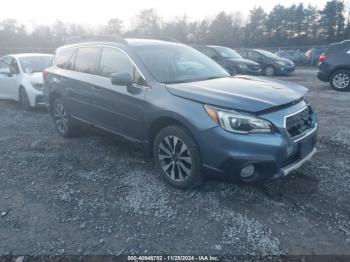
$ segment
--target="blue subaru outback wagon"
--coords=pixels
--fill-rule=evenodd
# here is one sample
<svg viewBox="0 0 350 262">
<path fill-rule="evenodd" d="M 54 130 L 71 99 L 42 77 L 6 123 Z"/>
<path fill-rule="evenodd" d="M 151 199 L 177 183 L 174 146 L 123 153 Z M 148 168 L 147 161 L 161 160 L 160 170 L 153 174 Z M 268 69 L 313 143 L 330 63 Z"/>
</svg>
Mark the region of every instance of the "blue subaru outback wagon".
<svg viewBox="0 0 350 262">
<path fill-rule="evenodd" d="M 81 124 L 91 125 L 139 144 L 153 157 L 156 169 L 169 184 L 184 189 L 198 185 L 206 174 L 225 175 L 237 181 L 249 183 L 261 182 L 287 175 L 312 157 L 316 151 L 317 124 L 316 115 L 309 104 L 304 99 L 307 89 L 300 85 L 256 77 L 240 76 L 232 77 L 216 63 L 206 56 L 192 48 L 180 43 L 162 40 L 140 39 L 115 39 L 117 40 L 82 42 L 61 47 L 57 50 L 53 65 L 44 72 L 45 86 L 45 97 L 59 134 L 65 137 L 76 135 Z"/>
</svg>

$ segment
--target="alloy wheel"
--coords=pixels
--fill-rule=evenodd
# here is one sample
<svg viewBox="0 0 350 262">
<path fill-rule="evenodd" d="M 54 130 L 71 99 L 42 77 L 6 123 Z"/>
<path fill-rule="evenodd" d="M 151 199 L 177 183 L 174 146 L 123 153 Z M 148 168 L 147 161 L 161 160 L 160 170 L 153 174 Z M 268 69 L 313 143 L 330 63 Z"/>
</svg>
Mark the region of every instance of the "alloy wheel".
<svg viewBox="0 0 350 262">
<path fill-rule="evenodd" d="M 350 82 L 350 78 L 347 74 L 341 73 L 337 74 L 336 74 L 333 79 L 333 83 L 334 87 L 338 88 L 339 89 L 343 89 L 348 87 Z"/>
<path fill-rule="evenodd" d="M 192 169 L 192 159 L 191 154 L 186 144 L 182 140 L 175 136 L 166 136 L 160 143 L 158 149 L 158 158 L 160 162 L 161 167 L 168 177 L 174 181 L 178 182 L 187 180 L 191 173 Z"/>
<path fill-rule="evenodd" d="M 274 74 L 274 68 L 270 66 L 268 66 L 265 70 L 265 74 L 268 76 L 273 76 Z"/>
<path fill-rule="evenodd" d="M 55 121 L 59 132 L 63 134 L 67 132 L 68 120 L 67 115 L 62 104 L 58 103 L 57 103 L 55 107 L 54 114 Z"/>
</svg>

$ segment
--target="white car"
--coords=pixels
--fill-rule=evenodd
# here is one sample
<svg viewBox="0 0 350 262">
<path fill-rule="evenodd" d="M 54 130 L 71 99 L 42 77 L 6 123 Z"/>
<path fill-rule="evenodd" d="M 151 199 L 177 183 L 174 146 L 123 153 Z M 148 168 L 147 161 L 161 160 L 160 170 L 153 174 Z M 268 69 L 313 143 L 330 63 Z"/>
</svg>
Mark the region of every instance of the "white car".
<svg viewBox="0 0 350 262">
<path fill-rule="evenodd" d="M 25 110 L 28 110 L 33 107 L 45 106 L 43 98 L 43 71 L 47 68 L 51 66 L 53 55 L 28 53 L 29 54 L 22 54 L 8 55 L 0 58 L 0 99 L 13 100 L 18 101 Z"/>
</svg>

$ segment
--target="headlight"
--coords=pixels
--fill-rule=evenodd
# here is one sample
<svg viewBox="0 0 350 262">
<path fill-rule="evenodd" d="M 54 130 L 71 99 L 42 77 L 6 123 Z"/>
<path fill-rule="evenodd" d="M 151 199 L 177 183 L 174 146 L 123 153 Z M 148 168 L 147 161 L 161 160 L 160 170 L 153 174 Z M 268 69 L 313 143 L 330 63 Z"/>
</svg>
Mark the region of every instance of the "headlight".
<svg viewBox="0 0 350 262">
<path fill-rule="evenodd" d="M 244 64 L 238 64 L 238 67 L 242 69 L 248 69 L 248 66 Z"/>
<path fill-rule="evenodd" d="M 277 61 L 276 63 L 282 66 L 286 66 L 287 65 L 286 62 L 282 61 Z"/>
<path fill-rule="evenodd" d="M 39 91 L 42 91 L 44 86 L 42 83 L 35 82 L 31 82 L 31 84 L 33 87 L 35 89 Z"/>
<path fill-rule="evenodd" d="M 210 117 L 218 124 L 224 129 L 230 132 L 238 133 L 242 134 L 257 133 L 271 133 L 273 130 L 272 124 L 266 120 L 262 119 L 246 114 L 242 114 L 238 112 L 229 110 L 222 109 L 206 105 L 205 108 Z"/>
</svg>

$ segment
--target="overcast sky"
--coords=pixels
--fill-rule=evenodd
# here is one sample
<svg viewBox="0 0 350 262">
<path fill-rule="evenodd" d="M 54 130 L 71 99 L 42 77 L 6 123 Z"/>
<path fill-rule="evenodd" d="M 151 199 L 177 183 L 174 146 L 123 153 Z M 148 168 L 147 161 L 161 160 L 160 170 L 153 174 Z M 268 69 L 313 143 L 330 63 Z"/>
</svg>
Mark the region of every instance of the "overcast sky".
<svg viewBox="0 0 350 262">
<path fill-rule="evenodd" d="M 245 15 L 249 14 L 249 10 L 257 6 L 261 6 L 270 11 L 274 5 L 279 4 L 289 6 L 294 3 L 302 2 L 306 5 L 311 4 L 319 7 L 323 7 L 327 0 L 306 0 L 302 1 L 286 0 L 267 0 L 263 1 L 255 0 L 182 0 L 54 0 L 1 0 L 1 8 L 0 19 L 7 18 L 15 18 L 22 21 L 27 24 L 50 24 L 57 19 L 67 22 L 78 23 L 94 26 L 104 24 L 110 18 L 117 17 L 123 20 L 128 28 L 133 24 L 132 18 L 142 9 L 149 8 L 155 8 L 160 16 L 162 16 L 165 20 L 185 14 L 192 20 L 201 19 L 208 17 L 212 17 L 216 13 L 223 10 L 227 12 L 235 12 L 240 11 Z"/>
</svg>

